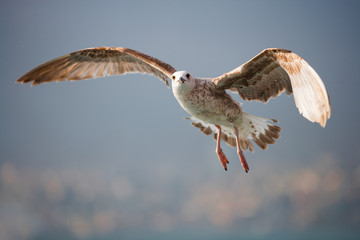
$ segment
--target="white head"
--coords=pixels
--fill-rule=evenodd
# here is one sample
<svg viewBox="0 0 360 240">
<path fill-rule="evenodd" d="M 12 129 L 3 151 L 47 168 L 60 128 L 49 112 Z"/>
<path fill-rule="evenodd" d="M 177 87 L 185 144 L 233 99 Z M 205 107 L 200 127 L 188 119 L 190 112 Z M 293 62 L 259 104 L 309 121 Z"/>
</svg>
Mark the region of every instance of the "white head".
<svg viewBox="0 0 360 240">
<path fill-rule="evenodd" d="M 191 76 L 188 72 L 184 71 L 178 71 L 174 72 L 172 76 L 172 80 L 179 83 L 185 83 L 185 81 L 190 79 L 191 77 Z"/>
<path fill-rule="evenodd" d="M 185 93 L 191 90 L 195 84 L 195 82 L 191 75 L 188 72 L 184 71 L 177 71 L 172 74 L 172 86 L 174 94 L 177 92 Z"/>
<path fill-rule="evenodd" d="M 175 88 L 180 90 L 180 89 L 184 90 L 188 89 L 189 91 L 195 84 L 195 82 L 193 78 L 188 72 L 184 71 L 175 71 L 171 77 L 173 89 L 175 89 Z"/>
</svg>

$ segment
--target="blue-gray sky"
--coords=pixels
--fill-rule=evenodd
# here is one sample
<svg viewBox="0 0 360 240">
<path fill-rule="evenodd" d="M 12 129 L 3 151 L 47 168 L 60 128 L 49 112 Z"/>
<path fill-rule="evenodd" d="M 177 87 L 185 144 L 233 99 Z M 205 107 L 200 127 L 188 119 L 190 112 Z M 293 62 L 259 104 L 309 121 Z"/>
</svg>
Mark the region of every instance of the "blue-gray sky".
<svg viewBox="0 0 360 240">
<path fill-rule="evenodd" d="M 242 237 L 271 239 L 291 236 L 351 238 L 359 234 L 360 214 L 360 183 L 359 98 L 360 4 L 356 1 L 0 1 L 0 239 L 39 239 L 50 236 L 87 239 L 121 237 L 140 239 L 144 237 L 193 239 L 234 238 Z M 162 82 L 152 76 L 142 75 L 129 75 L 77 82 L 50 83 L 33 87 L 14 83 L 16 79 L 29 70 L 48 60 L 80 49 L 99 46 L 115 46 L 133 48 L 168 62 L 178 70 L 186 70 L 197 77 L 215 77 L 242 64 L 266 48 L 277 47 L 292 50 L 308 61 L 323 79 L 331 99 L 332 115 L 325 128 L 309 122 L 298 113 L 292 97 L 282 95 L 266 104 L 241 101 L 245 111 L 260 116 L 278 119 L 282 130 L 280 140 L 266 151 L 256 148 L 255 153 L 244 153 L 250 165 L 249 175 L 244 173 L 234 149 L 223 146 L 230 161 L 228 173 L 224 171 L 215 153 L 215 142 L 209 137 L 203 135 L 182 118 L 188 116 Z"/>
</svg>

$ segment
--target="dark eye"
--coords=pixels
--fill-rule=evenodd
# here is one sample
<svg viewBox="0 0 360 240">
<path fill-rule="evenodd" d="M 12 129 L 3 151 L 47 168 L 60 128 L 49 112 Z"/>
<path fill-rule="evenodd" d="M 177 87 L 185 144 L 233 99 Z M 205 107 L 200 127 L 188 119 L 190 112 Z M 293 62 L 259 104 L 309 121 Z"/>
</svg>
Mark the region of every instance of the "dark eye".
<svg viewBox="0 0 360 240">
<path fill-rule="evenodd" d="M 190 78 L 190 74 L 188 72 L 186 75 L 187 78 Z"/>
<path fill-rule="evenodd" d="M 175 76 L 173 74 L 172 79 L 175 80 Z"/>
</svg>

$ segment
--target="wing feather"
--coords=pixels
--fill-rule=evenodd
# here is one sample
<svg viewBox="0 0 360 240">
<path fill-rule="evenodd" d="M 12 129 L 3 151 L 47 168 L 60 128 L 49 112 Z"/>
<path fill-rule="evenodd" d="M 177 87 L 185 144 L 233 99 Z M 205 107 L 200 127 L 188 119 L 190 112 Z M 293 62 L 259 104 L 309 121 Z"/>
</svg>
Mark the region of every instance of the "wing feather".
<svg viewBox="0 0 360 240">
<path fill-rule="evenodd" d="M 131 49 L 110 47 L 101 47 L 99 48 L 89 48 L 74 52 L 51 60 L 31 70 L 17 80 L 17 82 L 26 83 L 32 82 L 32 85 L 55 81 L 74 80 L 80 80 L 129 73 L 144 73 L 151 74 L 164 81 L 168 87 L 168 78 L 176 71 L 172 66 L 157 59 L 140 52 Z"/>
<path fill-rule="evenodd" d="M 266 49 L 249 61 L 235 69 L 212 80 L 217 86 L 218 89 L 228 89 L 231 91 L 237 91 L 242 98 L 246 100 L 256 100 L 266 102 L 272 97 L 276 97 L 284 91 L 288 94 L 293 93 L 296 105 L 300 113 L 311 122 L 318 122 L 321 126 L 325 127 L 327 119 L 329 119 L 331 114 L 330 102 L 327 91 L 320 77 L 310 65 L 306 61 L 296 54 L 288 50 L 280 49 Z"/>
</svg>

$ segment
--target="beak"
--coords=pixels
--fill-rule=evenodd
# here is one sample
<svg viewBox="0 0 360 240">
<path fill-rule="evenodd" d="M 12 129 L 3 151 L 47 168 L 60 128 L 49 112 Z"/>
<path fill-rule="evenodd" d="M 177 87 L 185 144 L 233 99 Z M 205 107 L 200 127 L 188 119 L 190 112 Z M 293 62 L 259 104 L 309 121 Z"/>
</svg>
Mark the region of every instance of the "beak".
<svg viewBox="0 0 360 240">
<path fill-rule="evenodd" d="M 183 84 L 185 81 L 185 79 L 181 77 L 180 80 Z"/>
</svg>

